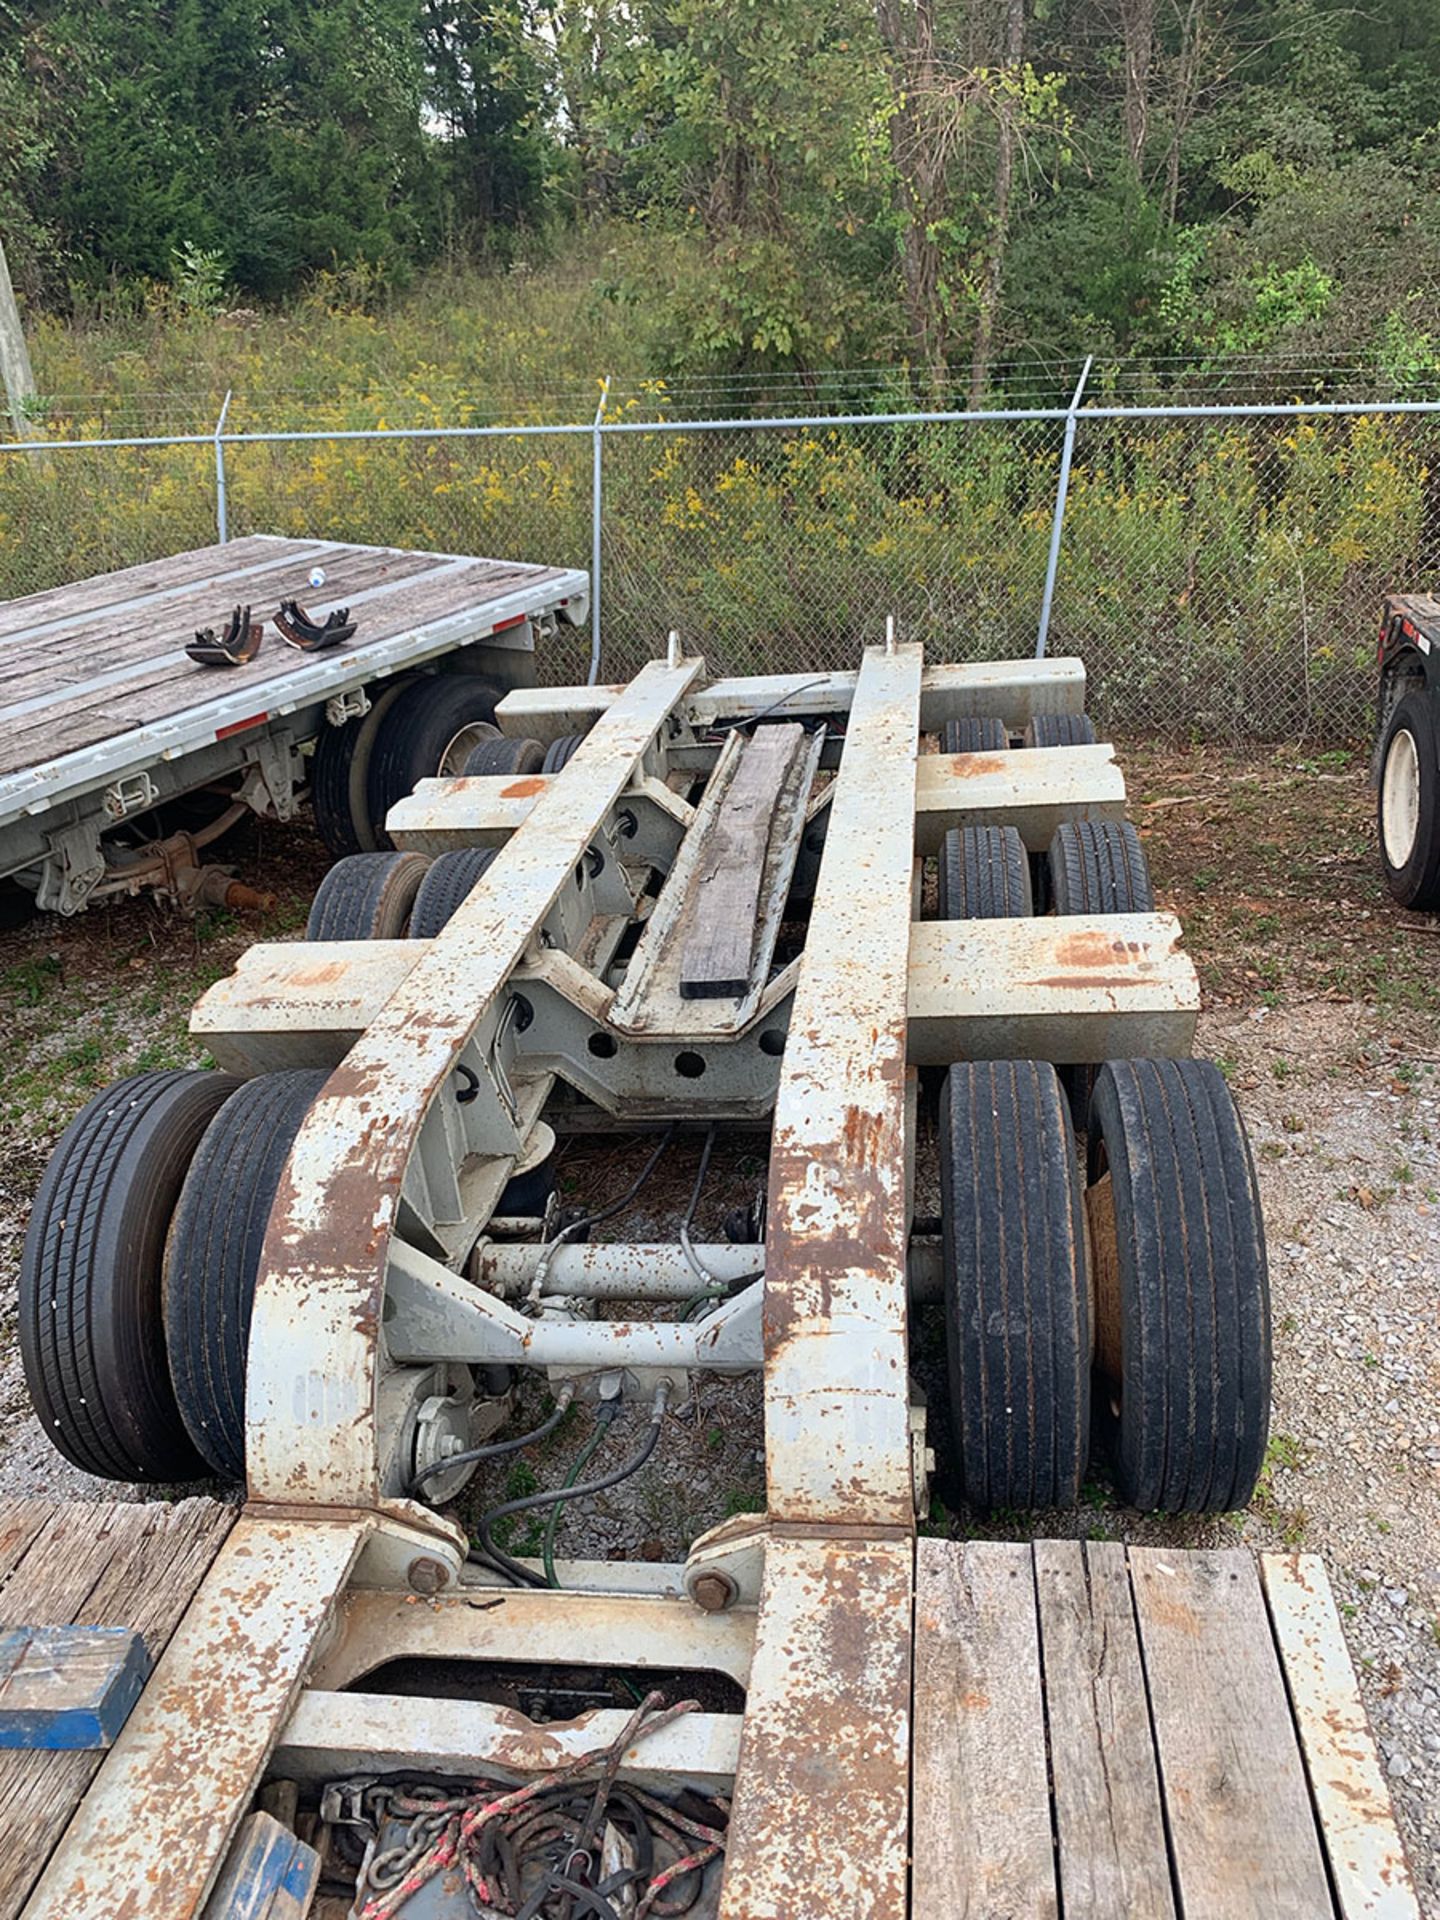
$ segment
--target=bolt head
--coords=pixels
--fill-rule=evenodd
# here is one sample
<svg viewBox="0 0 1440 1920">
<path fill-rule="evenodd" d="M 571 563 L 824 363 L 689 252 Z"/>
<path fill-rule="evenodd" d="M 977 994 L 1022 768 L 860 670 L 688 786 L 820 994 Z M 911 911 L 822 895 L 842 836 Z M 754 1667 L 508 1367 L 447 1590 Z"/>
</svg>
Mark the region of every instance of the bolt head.
<svg viewBox="0 0 1440 1920">
<path fill-rule="evenodd" d="M 407 1572 L 408 1585 L 415 1593 L 427 1596 L 433 1596 L 450 1583 L 450 1571 L 443 1562 L 431 1556 L 419 1556 L 410 1562 Z"/>
<path fill-rule="evenodd" d="M 709 1612 L 725 1611 L 733 1602 L 737 1592 L 736 1584 L 730 1576 L 720 1571 L 711 1571 L 698 1575 L 690 1590 L 691 1597 L 695 1604 L 703 1610 Z"/>
</svg>

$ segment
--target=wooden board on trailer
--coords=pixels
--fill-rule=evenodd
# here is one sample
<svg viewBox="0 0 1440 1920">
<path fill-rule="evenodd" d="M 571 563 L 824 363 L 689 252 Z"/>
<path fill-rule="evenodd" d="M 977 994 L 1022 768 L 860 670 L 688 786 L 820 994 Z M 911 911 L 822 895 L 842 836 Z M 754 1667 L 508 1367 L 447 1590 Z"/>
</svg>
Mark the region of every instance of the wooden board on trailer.
<svg viewBox="0 0 1440 1920">
<path fill-rule="evenodd" d="M 1242 1551 L 1196 1552 L 1043 1541 L 1034 1544 L 920 1541 L 917 1548 L 911 1915 L 977 1920 L 1176 1920 L 1177 1915 L 1234 1920 L 1416 1920 L 1420 1915 L 1323 1568 L 1313 1556 L 1266 1556 L 1267 1609 L 1254 1557 Z"/>
<path fill-rule="evenodd" d="M 460 616 L 472 615 L 475 639 L 485 633 L 484 608 L 521 588 L 563 579 L 562 571 L 502 561 L 328 542 L 253 538 L 112 574 L 0 609 L 0 663 L 6 692 L 0 710 L 0 776 L 12 773 L 248 689 L 257 709 L 285 700 L 287 684 L 322 660 L 353 659 L 360 677 L 367 648 Z M 250 664 L 232 670 L 198 667 L 183 650 L 197 629 L 221 626 L 235 604 L 248 604 L 267 625 L 260 652 Z M 355 638 L 332 653 L 311 656 L 283 644 L 271 623 L 282 599 L 294 597 L 318 618 L 335 606 L 349 605 L 359 624 Z M 324 573 L 323 585 L 309 584 L 316 568 Z"/>
<path fill-rule="evenodd" d="M 77 1502 L 59 1506 L 32 1499 L 0 1505 L 0 1626 L 85 1624 L 130 1627 L 142 1633 L 152 1659 L 159 1656 L 234 1522 L 234 1509 L 196 1498 L 172 1506 Z M 13 1751 L 0 1754 L 0 1920 L 14 1920 L 103 1759 L 99 1751 Z"/>
</svg>

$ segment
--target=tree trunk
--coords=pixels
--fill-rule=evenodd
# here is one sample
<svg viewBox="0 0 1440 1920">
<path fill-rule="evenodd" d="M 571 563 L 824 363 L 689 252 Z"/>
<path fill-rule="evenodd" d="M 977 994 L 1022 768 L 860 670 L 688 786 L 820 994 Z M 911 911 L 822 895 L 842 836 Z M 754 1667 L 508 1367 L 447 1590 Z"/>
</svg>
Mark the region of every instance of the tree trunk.
<svg viewBox="0 0 1440 1920">
<path fill-rule="evenodd" d="M 911 351 L 916 361 L 928 371 L 932 393 L 941 390 L 946 370 L 944 328 L 939 299 L 940 253 L 933 231 L 942 213 L 943 174 L 928 121 L 935 80 L 935 0 L 916 0 L 912 23 L 903 19 L 900 0 L 877 0 L 875 12 L 880 35 L 888 53 L 895 108 L 890 124 L 890 143 L 895 172 L 895 207 L 901 218 L 901 270 L 902 298 Z"/>
<path fill-rule="evenodd" d="M 1150 73 L 1154 51 L 1155 0 L 1120 0 L 1125 63 L 1125 127 L 1128 153 L 1137 174 L 1141 173 L 1148 123 Z"/>
<path fill-rule="evenodd" d="M 995 327 L 1001 303 L 1005 257 L 1008 244 L 1015 155 L 1015 106 L 1008 94 L 999 101 L 999 127 L 990 254 L 983 278 L 972 355 L 969 396 L 971 408 L 979 407 L 988 383 Z M 1020 66 L 1024 43 L 1024 0 L 1007 0 L 1003 61 L 1008 76 Z"/>
<path fill-rule="evenodd" d="M 17 440 L 35 438 L 26 407 L 35 397 L 35 386 L 25 339 L 8 269 L 3 244 L 0 240 L 0 377 L 3 381 Z"/>
</svg>

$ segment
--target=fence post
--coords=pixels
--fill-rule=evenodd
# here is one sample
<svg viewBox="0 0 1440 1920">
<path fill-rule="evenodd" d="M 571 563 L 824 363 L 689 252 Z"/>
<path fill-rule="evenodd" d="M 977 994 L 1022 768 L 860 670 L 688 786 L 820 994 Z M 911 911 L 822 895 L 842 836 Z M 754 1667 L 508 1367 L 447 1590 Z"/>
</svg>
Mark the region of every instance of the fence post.
<svg viewBox="0 0 1440 1920">
<path fill-rule="evenodd" d="M 216 512 L 218 544 L 228 544 L 227 488 L 224 451 L 222 436 L 233 390 L 227 389 L 216 425 L 213 440 L 216 489 Z"/>
<path fill-rule="evenodd" d="M 1094 356 L 1087 356 L 1066 414 L 1062 452 L 1035 653 L 1036 658 L 1045 658 L 1057 570 L 1060 553 L 1064 517 L 1076 429 L 1077 412 Z"/>
<path fill-rule="evenodd" d="M 603 380 L 592 428 L 592 495 L 591 592 L 591 654 L 587 684 L 594 685 L 598 682 L 601 656 L 601 560 L 603 415 L 610 382 L 608 374 Z"/>
</svg>

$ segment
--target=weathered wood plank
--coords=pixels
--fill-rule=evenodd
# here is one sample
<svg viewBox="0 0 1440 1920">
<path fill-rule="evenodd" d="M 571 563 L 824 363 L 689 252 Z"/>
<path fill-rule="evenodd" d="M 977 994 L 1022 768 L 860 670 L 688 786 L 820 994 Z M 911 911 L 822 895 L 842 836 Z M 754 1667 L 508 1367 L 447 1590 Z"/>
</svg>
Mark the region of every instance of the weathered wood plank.
<svg viewBox="0 0 1440 1920">
<path fill-rule="evenodd" d="M 697 876 L 680 969 L 679 990 L 683 998 L 741 997 L 750 984 L 765 857 L 777 801 L 805 737 L 800 725 L 762 727 L 744 746 L 720 810 L 706 839 Z"/>
<path fill-rule="evenodd" d="M 1322 1920 L 1334 1911 L 1301 1757 L 1254 1559 L 1241 1551 L 1177 1552 L 1131 1548 L 1129 1560 L 1181 1912 L 1214 1920 Z"/>
<path fill-rule="evenodd" d="M 1260 1568 L 1342 1920 L 1419 1920 L 1420 1910 L 1323 1562 L 1315 1554 L 1262 1554 Z"/>
<path fill-rule="evenodd" d="M 234 1521 L 233 1510 L 205 1500 L 187 1500 L 172 1506 L 74 1503 L 57 1509 L 40 1502 L 23 1503 L 41 1520 L 0 1595 L 0 1622 L 26 1615 L 35 1621 L 125 1626 L 141 1634 L 152 1658 L 158 1657 Z M 0 1755 L 0 1920 L 14 1920 L 103 1758 L 95 1752 L 11 1752 Z"/>
<path fill-rule="evenodd" d="M 993 1058 L 1049 1059 L 1065 1063 L 1137 1056 L 1178 1057 L 1190 1052 L 1199 1011 L 1199 982 L 1193 963 L 1182 948 L 1179 922 L 1167 913 L 1083 917 L 915 922 L 910 929 L 910 963 L 907 982 L 909 1061 L 918 1065 Z"/>
<path fill-rule="evenodd" d="M 912 1920 L 1055 1920 L 1058 1910 L 1052 1836 L 1032 1550 L 1020 1544 L 920 1540 L 916 1544 L 916 1603 L 912 1785 Z"/>
<path fill-rule="evenodd" d="M 129 605 L 225 572 L 231 572 L 276 556 L 291 557 L 326 544 L 318 541 L 279 541 L 261 536 L 247 536 L 222 546 L 214 545 L 90 577 L 66 586 L 51 588 L 0 603 L 0 641 L 52 622 L 84 618 L 98 609 Z"/>
<path fill-rule="evenodd" d="M 1059 1876 L 1066 1920 L 1174 1920 L 1175 1912 L 1145 1685 L 1124 1548 L 1111 1542 L 1036 1541 L 1034 1555 L 1059 1856 Z"/>
<path fill-rule="evenodd" d="M 1033 748 L 960 755 L 922 754 L 916 771 L 916 849 L 924 855 L 937 852 L 946 831 L 961 825 L 1015 826 L 1030 851 L 1045 851 L 1062 821 L 1124 819 L 1125 783 L 1109 743 L 1085 747 Z"/>
</svg>

